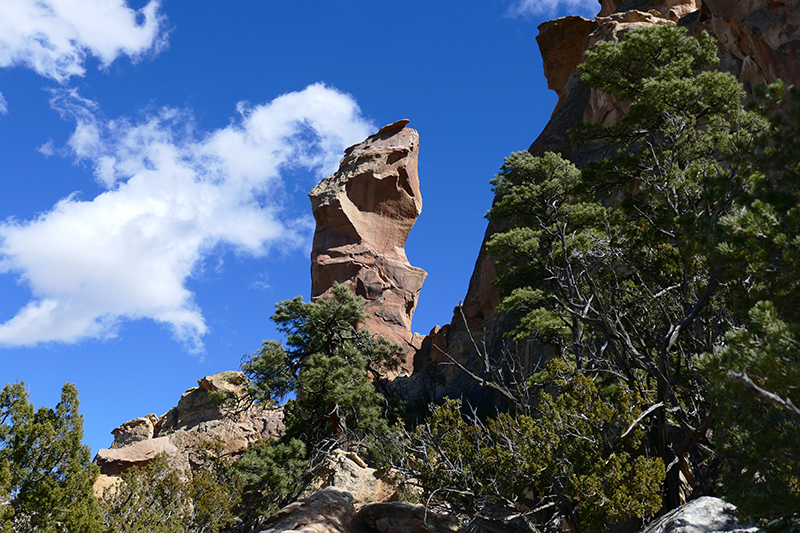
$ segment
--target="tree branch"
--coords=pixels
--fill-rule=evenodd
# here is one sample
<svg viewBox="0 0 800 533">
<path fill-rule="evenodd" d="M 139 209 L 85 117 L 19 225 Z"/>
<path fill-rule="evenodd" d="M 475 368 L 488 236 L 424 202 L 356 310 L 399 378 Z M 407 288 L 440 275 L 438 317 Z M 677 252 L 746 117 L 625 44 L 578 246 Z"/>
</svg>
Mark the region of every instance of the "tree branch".
<svg viewBox="0 0 800 533">
<path fill-rule="evenodd" d="M 741 383 L 760 398 L 773 404 L 782 410 L 789 417 L 800 423 L 800 411 L 789 398 L 782 398 L 778 395 L 760 387 L 750 379 L 745 370 L 740 373 L 734 372 L 729 372 L 729 376 L 733 383 Z"/>
</svg>

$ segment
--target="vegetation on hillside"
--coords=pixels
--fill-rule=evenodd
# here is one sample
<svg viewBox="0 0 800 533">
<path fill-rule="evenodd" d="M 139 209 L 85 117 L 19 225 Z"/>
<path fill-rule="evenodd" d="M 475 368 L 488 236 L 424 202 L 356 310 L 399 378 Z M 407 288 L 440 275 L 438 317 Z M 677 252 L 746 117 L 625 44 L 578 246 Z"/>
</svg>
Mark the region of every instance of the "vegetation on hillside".
<svg viewBox="0 0 800 533">
<path fill-rule="evenodd" d="M 74 531 L 92 533 L 102 531 L 99 510 L 92 492 L 93 484 L 98 474 L 98 468 L 90 462 L 89 448 L 82 444 L 83 421 L 79 411 L 78 393 L 74 385 L 67 383 L 62 389 L 60 401 L 54 410 L 45 406 L 37 409 L 30 403 L 24 382 L 5 385 L 0 395 L 0 532 L 9 533 Z"/>
<path fill-rule="evenodd" d="M 272 319 L 286 336 L 285 346 L 275 341 L 264 341 L 261 350 L 243 360 L 242 369 L 251 380 L 251 395 L 258 402 L 277 402 L 290 394 L 295 396 L 284 405 L 286 432 L 280 440 L 251 446 L 237 464 L 250 492 L 258 502 L 261 513 L 269 513 L 298 494 L 310 473 L 335 449 L 364 448 L 389 431 L 387 399 L 378 393 L 373 382 L 379 380 L 387 370 L 397 369 L 402 359 L 399 348 L 364 328 L 364 300 L 341 285 L 333 284 L 329 298 L 304 303 L 301 297 L 278 303 Z"/>
<path fill-rule="evenodd" d="M 512 153 L 492 182 L 498 199 L 487 216 L 506 230 L 492 236 L 487 247 L 501 268 L 496 282 L 506 296 L 498 310 L 517 319 L 510 339 L 542 345 L 549 360 L 519 381 L 503 381 L 501 371 L 485 377 L 512 408 L 486 417 L 459 400 L 446 400 L 415 426 L 389 425 L 389 401 L 375 389 L 382 376 L 401 362 L 398 348 L 364 329 L 363 299 L 335 284 L 329 297 L 308 303 L 299 298 L 278 303 L 273 318 L 286 342 L 269 341 L 242 362 L 253 403 L 273 404 L 285 400 L 286 432 L 280 439 L 253 444 L 234 465 L 210 450 L 196 473 L 179 472 L 162 456 L 144 468 L 129 470 L 98 502 L 91 494 L 97 471 L 81 442 L 82 424 L 75 387 L 66 384 L 58 407 L 33 409 L 22 383 L 7 385 L 0 394 L 0 531 L 221 531 L 242 516 L 267 514 L 296 497 L 314 471 L 334 449 L 364 450 L 394 466 L 407 483 L 421 489 L 414 498 L 483 521 L 535 531 L 599 531 L 630 518 L 646 521 L 701 494 L 721 495 L 736 504 L 742 517 L 777 531 L 800 531 L 800 164 L 800 91 L 776 83 L 755 95 L 752 110 L 744 108 L 745 93 L 732 75 L 716 71 L 716 45 L 707 34 L 696 40 L 676 25 L 661 25 L 628 33 L 621 43 L 599 43 L 580 67 L 584 83 L 625 103 L 629 110 L 617 125 L 583 124 L 574 131 L 576 142 L 605 143 L 616 153 L 581 170 L 557 154 Z"/>
<path fill-rule="evenodd" d="M 798 528 L 800 501 L 800 389 L 798 272 L 800 251 L 798 91 L 776 84 L 759 96 L 757 113 L 745 110 L 742 86 L 732 75 L 714 70 L 717 46 L 707 34 L 697 40 L 675 25 L 660 25 L 627 34 L 622 42 L 603 42 L 587 54 L 580 68 L 583 82 L 628 104 L 628 111 L 617 125 L 583 124 L 572 131 L 577 142 L 603 142 L 617 153 L 581 171 L 557 154 L 512 153 L 493 182 L 497 199 L 487 217 L 508 229 L 491 237 L 487 248 L 502 268 L 496 284 L 507 294 L 498 311 L 516 316 L 519 325 L 509 334 L 519 343 L 534 339 L 555 354 L 546 374 L 528 380 L 531 414 L 503 415 L 487 420 L 462 415 L 451 403 L 441 407 L 409 439 L 411 475 L 419 476 L 426 494 L 484 519 L 500 517 L 537 529 L 560 516 L 568 521 L 573 531 L 602 528 L 628 517 L 646 518 L 702 494 L 720 494 L 737 504 L 743 517 L 780 529 Z M 487 463 L 505 465 L 494 471 Z"/>
</svg>

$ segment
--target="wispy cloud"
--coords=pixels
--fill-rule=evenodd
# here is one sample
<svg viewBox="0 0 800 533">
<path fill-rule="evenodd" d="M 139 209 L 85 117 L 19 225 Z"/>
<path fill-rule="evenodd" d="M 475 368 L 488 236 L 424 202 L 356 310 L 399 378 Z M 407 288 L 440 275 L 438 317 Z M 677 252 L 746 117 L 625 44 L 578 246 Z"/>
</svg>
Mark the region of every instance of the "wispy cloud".
<svg viewBox="0 0 800 533">
<path fill-rule="evenodd" d="M 4 115 L 8 113 L 7 102 L 4 96 L 0 92 L 0 115 Z"/>
<path fill-rule="evenodd" d="M 95 178 L 108 190 L 88 201 L 75 195 L 62 199 L 50 211 L 33 220 L 0 222 L 0 272 L 14 275 L 30 288 L 33 299 L 8 321 L 0 325 L 0 345 L 15 346 L 52 342 L 72 343 L 87 338 L 114 337 L 123 321 L 146 318 L 168 325 L 190 351 L 202 351 L 202 337 L 207 331 L 205 320 L 185 282 L 220 245 L 245 255 L 262 256 L 275 246 L 308 241 L 308 220 L 287 218 L 282 208 L 286 185 L 280 174 L 287 169 L 304 169 L 319 177 L 334 170 L 344 148 L 366 137 L 372 129 L 351 97 L 319 83 L 258 106 L 239 105 L 237 116 L 228 127 L 204 134 L 196 131 L 189 112 L 164 108 L 135 123 L 125 118 L 108 120 L 98 116 L 97 105 L 64 88 L 54 93 L 53 106 L 77 123 L 67 149 L 77 158 L 93 165 Z"/>
<path fill-rule="evenodd" d="M 136 61 L 144 54 L 156 52 L 167 44 L 164 29 L 165 18 L 159 13 L 160 0 L 152 0 L 139 10 L 128 8 L 126 0 L 1 0 L 0 5 L 0 67 L 24 66 L 33 70 L 40 75 L 63 83 L 71 77 L 84 75 L 86 56 L 95 56 L 105 68 L 119 57 L 125 55 Z"/>
<path fill-rule="evenodd" d="M 599 0 L 516 0 L 509 9 L 508 16 L 532 16 L 582 15 L 590 17 L 594 17 L 600 10 Z"/>
</svg>

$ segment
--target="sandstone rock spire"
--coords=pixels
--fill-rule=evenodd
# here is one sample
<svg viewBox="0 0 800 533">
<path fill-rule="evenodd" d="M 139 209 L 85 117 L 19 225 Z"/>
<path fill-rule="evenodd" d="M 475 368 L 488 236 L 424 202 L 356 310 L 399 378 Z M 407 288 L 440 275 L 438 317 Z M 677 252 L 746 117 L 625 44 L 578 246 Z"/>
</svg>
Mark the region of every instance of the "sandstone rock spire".
<svg viewBox="0 0 800 533">
<path fill-rule="evenodd" d="M 316 223 L 311 259 L 312 299 L 323 298 L 334 282 L 344 284 L 366 300 L 365 311 L 371 316 L 365 324 L 371 332 L 381 334 L 405 349 L 413 357 L 411 321 L 421 287 L 427 274 L 424 270 L 410 266 L 404 248 L 407 237 L 422 209 L 422 202 L 417 168 L 418 164 L 419 136 L 416 130 L 406 127 L 408 120 L 401 120 L 384 127 L 364 141 L 347 149 L 337 172 L 321 181 L 309 194 Z"/>
</svg>

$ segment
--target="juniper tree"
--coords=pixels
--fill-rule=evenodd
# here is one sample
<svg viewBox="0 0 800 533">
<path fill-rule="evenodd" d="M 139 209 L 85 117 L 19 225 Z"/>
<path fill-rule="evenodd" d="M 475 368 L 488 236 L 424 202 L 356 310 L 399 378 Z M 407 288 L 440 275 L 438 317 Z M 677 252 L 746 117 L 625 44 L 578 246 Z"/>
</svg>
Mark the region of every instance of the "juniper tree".
<svg viewBox="0 0 800 533">
<path fill-rule="evenodd" d="M 285 345 L 275 341 L 265 341 L 260 350 L 244 359 L 242 369 L 251 381 L 251 395 L 257 402 L 277 402 L 293 394 L 284 407 L 286 434 L 278 441 L 259 445 L 247 451 L 238 466 L 253 491 L 266 495 L 273 494 L 265 500 L 261 510 L 274 509 L 278 502 L 296 495 L 299 490 L 302 476 L 315 467 L 335 448 L 359 447 L 361 443 L 387 431 L 387 399 L 376 391 L 375 384 L 387 370 L 396 369 L 402 360 L 399 348 L 381 337 L 372 334 L 362 325 L 365 319 L 363 298 L 355 295 L 344 286 L 334 283 L 329 297 L 306 303 L 299 297 L 278 303 L 272 319 L 286 338 Z"/>
<path fill-rule="evenodd" d="M 67 383 L 62 389 L 60 401 L 54 410 L 44 406 L 36 410 L 30 402 L 23 382 L 6 385 L 0 394 L 0 531 L 22 533 L 31 531 L 46 532 L 68 531 L 89 533 L 102 531 L 99 510 L 92 492 L 93 484 L 98 474 L 97 467 L 90 462 L 89 448 L 82 444 L 83 420 L 79 412 L 78 394 L 73 384 Z"/>
</svg>

